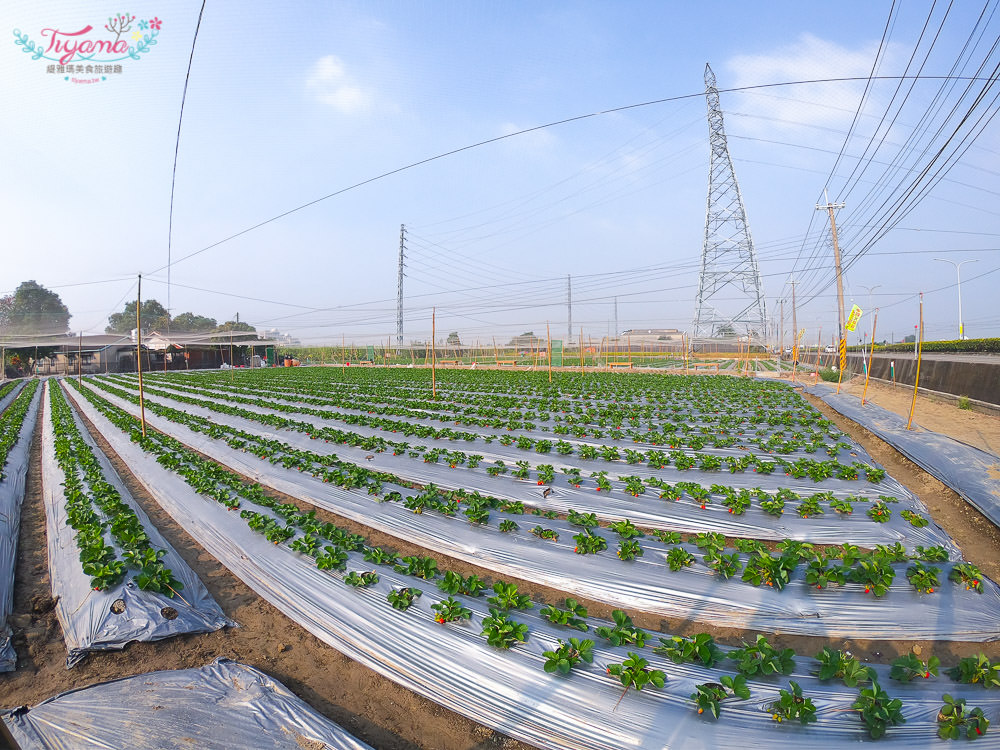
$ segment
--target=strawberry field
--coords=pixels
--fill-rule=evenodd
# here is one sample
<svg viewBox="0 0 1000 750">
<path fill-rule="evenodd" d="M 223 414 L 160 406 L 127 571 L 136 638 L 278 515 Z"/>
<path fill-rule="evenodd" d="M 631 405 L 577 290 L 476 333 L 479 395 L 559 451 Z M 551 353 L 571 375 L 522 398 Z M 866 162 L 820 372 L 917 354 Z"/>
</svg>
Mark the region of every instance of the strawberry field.
<svg viewBox="0 0 1000 750">
<path fill-rule="evenodd" d="M 951 736 L 980 736 L 999 707 L 1000 667 L 975 646 L 999 638 L 1000 589 L 970 562 L 920 501 L 831 422 L 783 384 L 725 377 L 567 375 L 450 371 L 432 387 L 427 370 L 303 368 L 145 376 L 146 438 L 140 432 L 137 380 L 126 375 L 63 382 L 72 401 L 166 511 L 203 547 L 259 594 L 320 640 L 420 695 L 540 748 L 710 746 L 754 732 L 758 740 L 794 747 L 810 741 L 838 747 L 863 739 L 930 744 Z M 932 653 L 909 652 L 887 664 L 864 662 L 843 646 L 851 639 L 933 642 Z M 782 643 L 795 634 L 796 651 Z"/>
</svg>

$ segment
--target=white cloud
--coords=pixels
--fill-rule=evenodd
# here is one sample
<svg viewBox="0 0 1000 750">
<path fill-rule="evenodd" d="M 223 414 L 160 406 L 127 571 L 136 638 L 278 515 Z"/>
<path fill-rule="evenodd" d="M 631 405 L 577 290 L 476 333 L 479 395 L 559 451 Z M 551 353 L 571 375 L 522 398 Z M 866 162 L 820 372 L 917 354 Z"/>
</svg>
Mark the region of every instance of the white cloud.
<svg viewBox="0 0 1000 750">
<path fill-rule="evenodd" d="M 374 97 L 372 92 L 359 85 L 348 73 L 343 62 L 336 55 L 327 55 L 317 60 L 311 68 L 306 79 L 306 88 L 320 101 L 346 114 L 354 114 L 366 111 L 372 106 Z"/>
<path fill-rule="evenodd" d="M 720 88 L 740 87 L 767 83 L 853 77 L 866 78 L 871 71 L 878 47 L 877 40 L 853 50 L 804 32 L 795 42 L 768 53 L 739 55 L 726 61 L 718 83 Z M 723 96 L 723 110 L 729 109 L 761 117 L 751 128 L 758 132 L 792 129 L 803 126 L 818 126 L 844 132 L 849 126 L 864 90 L 865 82 L 861 80 L 826 83 L 805 84 Z M 870 111 L 873 101 L 865 109 Z"/>
</svg>

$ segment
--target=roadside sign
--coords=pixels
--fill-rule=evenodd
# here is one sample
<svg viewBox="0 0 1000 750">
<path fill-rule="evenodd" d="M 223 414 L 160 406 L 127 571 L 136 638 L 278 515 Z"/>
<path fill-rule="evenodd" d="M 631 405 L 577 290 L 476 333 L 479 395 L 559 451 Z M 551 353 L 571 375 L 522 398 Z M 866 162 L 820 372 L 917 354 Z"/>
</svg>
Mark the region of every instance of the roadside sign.
<svg viewBox="0 0 1000 750">
<path fill-rule="evenodd" d="M 842 372 L 845 369 L 846 365 L 846 339 L 841 339 L 839 343 L 839 348 L 840 368 Z"/>
<path fill-rule="evenodd" d="M 861 308 L 856 305 L 853 305 L 847 321 L 845 325 L 846 330 L 853 332 L 855 329 L 859 321 L 862 314 Z"/>
</svg>

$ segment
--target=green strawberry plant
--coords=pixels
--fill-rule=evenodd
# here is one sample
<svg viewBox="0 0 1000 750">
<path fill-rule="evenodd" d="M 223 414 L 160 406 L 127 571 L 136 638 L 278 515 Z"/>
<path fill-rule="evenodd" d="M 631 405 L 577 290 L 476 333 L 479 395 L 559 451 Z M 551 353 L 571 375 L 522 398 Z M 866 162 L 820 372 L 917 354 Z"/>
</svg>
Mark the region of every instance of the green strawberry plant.
<svg viewBox="0 0 1000 750">
<path fill-rule="evenodd" d="M 720 683 L 705 683 L 695 685 L 695 691 L 690 697 L 698 708 L 698 714 L 703 714 L 707 709 L 714 718 L 718 719 L 720 711 L 720 702 L 728 698 L 737 697 L 747 701 L 752 695 L 746 684 L 746 677 L 740 674 L 735 676 L 723 675 L 720 679 Z"/>
<path fill-rule="evenodd" d="M 737 550 L 745 554 L 754 555 L 762 552 L 768 555 L 769 549 L 759 540 L 740 538 L 734 540 L 734 545 Z"/>
<path fill-rule="evenodd" d="M 933 593 L 935 588 L 939 585 L 938 576 L 940 569 L 933 566 L 925 566 L 922 562 L 917 562 L 908 568 L 906 572 L 907 579 L 914 588 L 919 592 L 928 594 Z"/>
<path fill-rule="evenodd" d="M 587 610 L 575 600 L 571 598 L 566 598 L 565 601 L 566 610 L 560 609 L 552 605 L 546 605 L 540 611 L 541 616 L 554 624 L 575 628 L 584 632 L 588 630 L 588 626 L 583 618 L 587 618 Z"/>
<path fill-rule="evenodd" d="M 850 575 L 852 581 L 865 586 L 865 593 L 871 593 L 877 597 L 883 596 L 889 589 L 895 576 L 895 570 L 887 563 L 873 559 L 862 559 L 857 562 Z"/>
<path fill-rule="evenodd" d="M 398 564 L 398 557 L 384 548 L 374 546 L 372 547 L 366 547 L 363 554 L 365 560 L 379 565 L 394 566 Z"/>
<path fill-rule="evenodd" d="M 586 529 L 593 528 L 599 526 L 599 522 L 595 513 L 580 513 L 570 508 L 567 515 L 567 521 L 572 525 L 580 526 Z"/>
<path fill-rule="evenodd" d="M 853 512 L 853 506 L 849 500 L 835 498 L 829 502 L 831 506 L 837 513 L 844 515 L 851 515 Z"/>
<path fill-rule="evenodd" d="M 871 680 L 874 676 L 873 669 L 865 666 L 856 658 L 839 650 L 833 650 L 826 647 L 815 657 L 820 664 L 818 675 L 819 680 L 841 679 L 846 687 L 856 687 L 859 683 Z"/>
<path fill-rule="evenodd" d="M 692 553 L 682 547 L 671 547 L 668 551 L 666 557 L 667 564 L 670 570 L 676 572 L 687 566 L 692 565 L 695 559 Z"/>
<path fill-rule="evenodd" d="M 379 582 L 379 577 L 376 571 L 371 571 L 359 573 L 353 571 L 344 576 L 344 582 L 353 587 L 367 587 Z"/>
<path fill-rule="evenodd" d="M 779 689 L 779 698 L 768 707 L 772 715 L 772 720 L 778 722 L 798 720 L 803 726 L 816 721 L 816 709 L 811 699 L 804 697 L 800 685 L 794 681 L 789 681 L 789 690 Z"/>
<path fill-rule="evenodd" d="M 517 643 L 527 641 L 528 625 L 512 620 L 507 613 L 491 608 L 489 617 L 484 618 L 481 634 L 487 636 L 487 642 L 492 646 L 503 649 L 509 649 Z"/>
<path fill-rule="evenodd" d="M 764 585 L 775 588 L 780 591 L 788 584 L 791 575 L 798 563 L 798 557 L 786 554 L 776 557 L 763 551 L 749 558 L 741 576 L 742 580 L 756 586 Z"/>
<path fill-rule="evenodd" d="M 743 648 L 734 650 L 729 653 L 729 658 L 737 662 L 738 671 L 748 677 L 752 677 L 758 674 L 764 676 L 771 674 L 791 674 L 794 668 L 794 651 L 790 648 L 779 650 L 774 648 L 763 635 L 758 635 L 756 639 L 752 645 L 745 642 Z"/>
<path fill-rule="evenodd" d="M 629 645 L 633 644 L 641 648 L 645 646 L 645 642 L 648 635 L 645 631 L 635 626 L 631 619 L 624 611 L 615 609 L 612 613 L 614 626 L 600 626 L 595 629 L 596 634 L 608 640 L 613 646 Z"/>
<path fill-rule="evenodd" d="M 725 538 L 724 534 L 717 532 L 703 532 L 688 540 L 693 543 L 700 549 L 707 552 L 718 551 L 722 551 L 725 546 Z"/>
<path fill-rule="evenodd" d="M 553 483 L 555 476 L 555 471 L 553 466 L 545 464 L 541 464 L 536 469 L 537 485 L 547 485 Z"/>
<path fill-rule="evenodd" d="M 990 724 L 982 709 L 978 707 L 966 713 L 965 707 L 966 699 L 954 699 L 950 694 L 943 694 L 944 703 L 937 716 L 938 728 L 938 736 L 944 739 L 959 739 L 964 731 L 966 738 L 970 740 L 980 737 L 985 734 Z"/>
<path fill-rule="evenodd" d="M 639 557 L 643 556 L 644 551 L 640 543 L 637 540 L 623 539 L 619 543 L 619 547 L 616 554 L 619 559 L 623 561 L 632 561 Z"/>
<path fill-rule="evenodd" d="M 437 613 L 434 618 L 437 623 L 443 624 L 460 620 L 470 619 L 472 614 L 470 610 L 464 606 L 461 602 L 450 596 L 446 599 L 431 605 L 431 609 Z"/>
<path fill-rule="evenodd" d="M 848 569 L 843 565 L 831 566 L 827 556 L 818 553 L 808 564 L 805 576 L 805 580 L 808 585 L 814 586 L 818 589 L 822 589 L 832 584 L 842 585 L 846 582 Z"/>
<path fill-rule="evenodd" d="M 421 595 L 421 590 L 410 587 L 410 588 L 391 589 L 387 595 L 387 599 L 393 608 L 402 611 L 407 610 L 413 603 L 415 599 Z"/>
<path fill-rule="evenodd" d="M 933 676 L 937 677 L 940 661 L 937 656 L 932 656 L 925 662 L 912 652 L 908 653 L 896 659 L 891 663 L 890 678 L 899 681 L 908 682 L 917 677 L 927 679 Z"/>
<path fill-rule="evenodd" d="M 711 668 L 724 657 L 722 650 L 716 645 L 712 636 L 706 633 L 700 633 L 690 638 L 678 635 L 672 636 L 668 639 L 663 638 L 659 639 L 661 645 L 653 649 L 655 653 L 666 656 L 675 663 L 680 664 L 697 661 L 707 668 Z"/>
<path fill-rule="evenodd" d="M 519 528 L 518 524 L 514 521 L 510 519 L 502 519 L 499 524 L 499 530 L 506 533 L 514 531 Z"/>
<path fill-rule="evenodd" d="M 954 566 L 949 574 L 949 580 L 962 583 L 966 586 L 966 590 L 973 590 L 981 594 L 983 593 L 982 581 L 983 576 L 979 569 L 971 563 L 959 563 Z"/>
<path fill-rule="evenodd" d="M 926 526 L 930 523 L 928 519 L 908 509 L 902 509 L 899 514 L 913 526 L 917 528 L 921 528 Z"/>
<path fill-rule="evenodd" d="M 921 545 L 916 545 L 913 558 L 926 562 L 946 562 L 949 557 L 947 550 L 942 546 L 932 546 L 925 548 Z"/>
<path fill-rule="evenodd" d="M 967 684 L 980 684 L 985 688 L 1000 687 L 1000 662 L 992 664 L 986 655 L 981 653 L 976 656 L 962 658 L 955 667 L 948 670 L 947 674 L 955 681 Z"/>
<path fill-rule="evenodd" d="M 873 502 L 872 504 L 866 513 L 873 521 L 880 523 L 885 523 L 890 519 L 892 512 L 890 508 L 881 500 Z"/>
<path fill-rule="evenodd" d="M 487 599 L 488 603 L 494 607 L 504 610 L 517 609 L 521 609 L 525 610 L 532 609 L 534 605 L 528 595 L 518 593 L 517 585 L 513 583 L 506 583 L 497 581 L 492 588 L 496 595 Z"/>
<path fill-rule="evenodd" d="M 650 532 L 653 537 L 666 544 L 670 545 L 679 544 L 682 540 L 681 533 L 674 531 L 655 530 Z"/>
<path fill-rule="evenodd" d="M 630 539 L 644 536 L 644 532 L 640 531 L 630 520 L 626 519 L 622 521 L 611 523 L 608 527 L 624 539 Z"/>
<path fill-rule="evenodd" d="M 882 689 L 877 680 L 873 679 L 870 687 L 861 689 L 858 697 L 852 705 L 852 709 L 856 710 L 867 727 L 872 739 L 878 739 L 885 735 L 888 729 L 894 726 L 902 724 L 906 721 L 901 712 L 902 701 L 898 699 L 893 699 Z"/>
<path fill-rule="evenodd" d="M 441 590 L 450 595 L 461 594 L 472 596 L 480 596 L 485 585 L 484 582 L 477 575 L 473 574 L 466 578 L 453 571 L 447 571 L 442 579 L 437 581 L 437 587 Z"/>
<path fill-rule="evenodd" d="M 438 574 L 437 562 L 434 558 L 428 557 L 412 556 L 402 557 L 401 562 L 393 567 L 397 572 L 408 575 L 414 576 L 428 580 L 433 580 Z"/>
<path fill-rule="evenodd" d="M 567 642 L 559 639 L 557 648 L 542 653 L 546 660 L 543 667 L 547 673 L 559 672 L 564 675 L 568 674 L 573 667 L 581 661 L 588 664 L 593 662 L 593 651 L 594 641 L 587 639 L 582 640 L 570 637 Z"/>
<path fill-rule="evenodd" d="M 576 545 L 573 552 L 581 555 L 594 554 L 607 549 L 607 540 L 603 537 L 592 532 L 589 528 L 585 528 L 584 531 L 573 536 Z"/>
<path fill-rule="evenodd" d="M 631 687 L 639 691 L 650 685 L 661 688 L 665 685 L 666 676 L 662 671 L 649 668 L 649 662 L 633 652 L 628 652 L 627 658 L 620 664 L 610 664 L 607 668 L 607 673 L 618 678 L 625 689 L 619 702 Z"/>
<path fill-rule="evenodd" d="M 725 580 L 726 580 L 740 573 L 742 566 L 739 553 L 737 552 L 726 554 L 720 551 L 709 551 L 704 556 L 705 563 Z"/>
<path fill-rule="evenodd" d="M 327 545 L 324 549 L 326 551 L 316 556 L 316 565 L 319 570 L 341 570 L 345 569 L 348 558 L 348 553 L 341 548 Z"/>
<path fill-rule="evenodd" d="M 531 529 L 531 533 L 541 539 L 554 540 L 558 540 L 559 534 L 555 530 L 543 528 L 537 524 L 535 527 Z"/>
</svg>

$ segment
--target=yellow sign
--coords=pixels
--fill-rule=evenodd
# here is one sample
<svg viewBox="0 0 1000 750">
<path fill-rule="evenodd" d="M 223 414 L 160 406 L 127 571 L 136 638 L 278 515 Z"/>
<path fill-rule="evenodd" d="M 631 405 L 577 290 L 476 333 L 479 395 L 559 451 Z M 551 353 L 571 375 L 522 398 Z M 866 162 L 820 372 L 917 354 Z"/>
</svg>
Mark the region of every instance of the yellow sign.
<svg viewBox="0 0 1000 750">
<path fill-rule="evenodd" d="M 839 350 L 840 368 L 842 372 L 846 366 L 846 339 L 841 339 L 839 343 Z"/>
<path fill-rule="evenodd" d="M 853 332 L 855 329 L 863 311 L 857 305 L 853 305 L 847 321 L 845 325 L 846 330 Z"/>
</svg>

